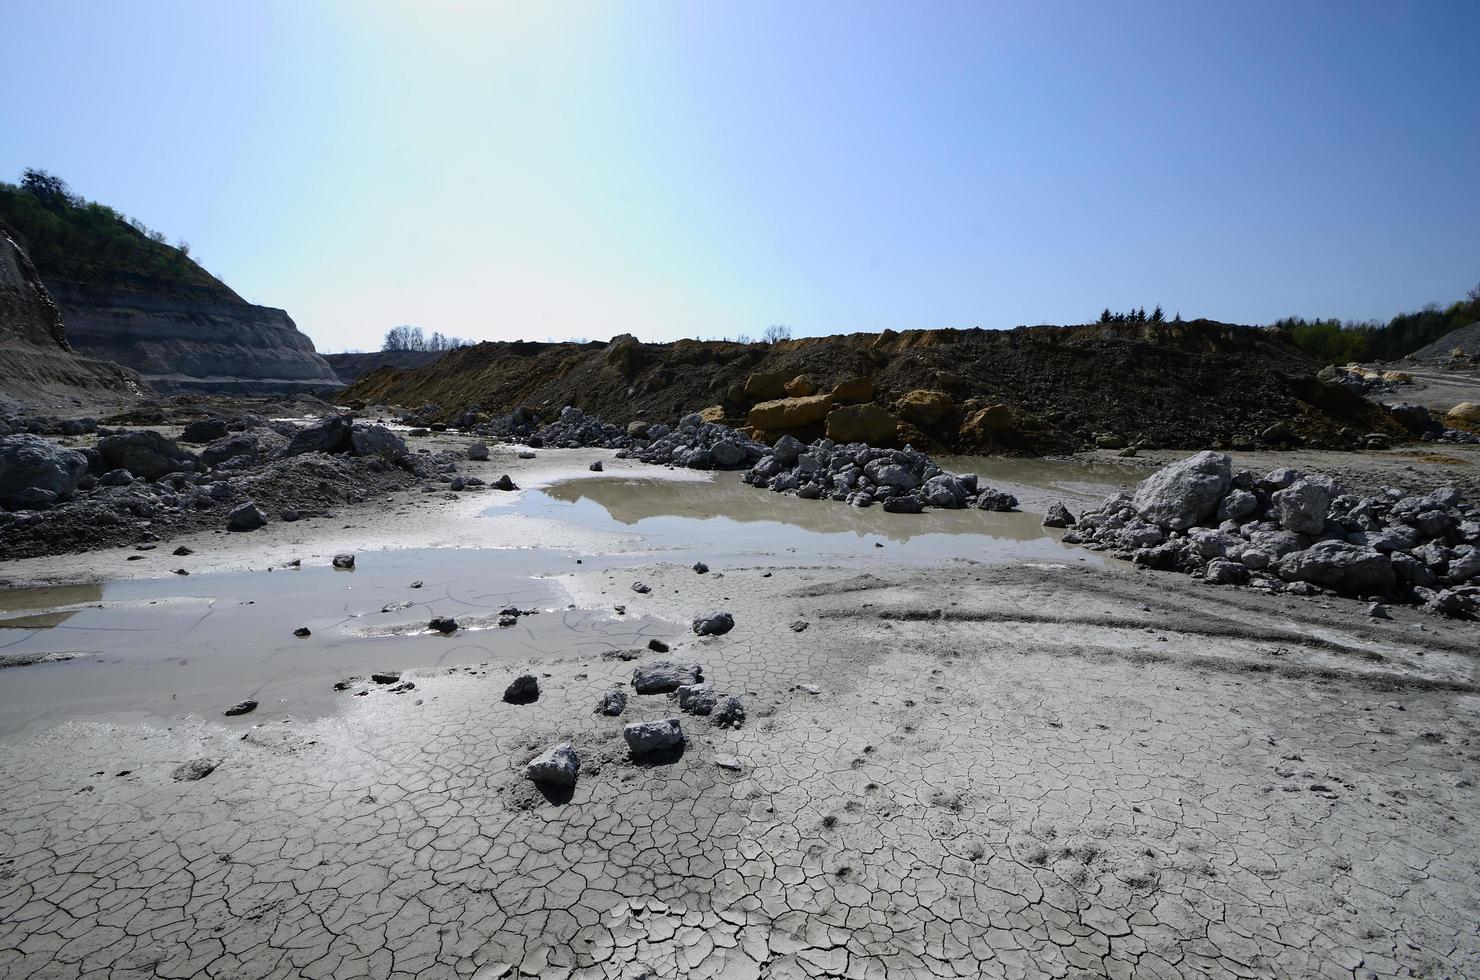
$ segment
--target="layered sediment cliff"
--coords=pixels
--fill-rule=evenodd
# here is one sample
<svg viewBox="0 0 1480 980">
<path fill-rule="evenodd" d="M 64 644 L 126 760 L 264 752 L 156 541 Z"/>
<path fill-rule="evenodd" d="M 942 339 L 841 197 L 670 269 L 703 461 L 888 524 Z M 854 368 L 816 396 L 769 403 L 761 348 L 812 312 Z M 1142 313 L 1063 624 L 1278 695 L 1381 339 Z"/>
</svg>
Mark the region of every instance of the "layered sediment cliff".
<svg viewBox="0 0 1480 980">
<path fill-rule="evenodd" d="M 171 246 L 159 235 L 107 206 L 78 197 L 50 175 L 29 173 L 21 186 L 0 183 L 0 220 L 9 226 L 14 242 L 28 253 L 41 282 L 53 298 L 71 346 L 83 353 L 106 359 L 134 370 L 159 389 L 231 390 L 252 393 L 325 388 L 340 384 L 333 370 L 284 310 L 250 304 L 188 256 L 188 246 Z"/>
<path fill-rule="evenodd" d="M 44 403 L 81 394 L 113 396 L 125 401 L 140 394 L 144 388 L 138 375 L 117 365 L 79 353 L 69 345 L 60 312 L 31 261 L 7 229 L 0 227 L 0 398 L 30 403 Z"/>
</svg>

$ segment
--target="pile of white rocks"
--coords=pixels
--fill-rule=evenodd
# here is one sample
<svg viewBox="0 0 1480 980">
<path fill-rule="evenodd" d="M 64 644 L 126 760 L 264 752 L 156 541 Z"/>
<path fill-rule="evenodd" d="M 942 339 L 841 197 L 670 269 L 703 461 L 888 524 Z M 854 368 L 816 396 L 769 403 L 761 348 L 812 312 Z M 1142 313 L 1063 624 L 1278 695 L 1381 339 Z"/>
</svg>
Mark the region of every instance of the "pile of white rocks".
<svg viewBox="0 0 1480 980">
<path fill-rule="evenodd" d="M 1164 468 L 1139 484 L 1133 493 L 1120 493 L 1073 521 L 1063 540 L 1107 551 L 1143 566 L 1198 575 L 1212 583 L 1307 595 L 1323 591 L 1371 599 L 1415 603 L 1444 615 L 1469 618 L 1480 614 L 1480 511 L 1462 500 L 1459 491 L 1446 487 L 1421 496 L 1390 489 L 1368 497 L 1351 494 L 1331 478 L 1282 467 L 1261 476 L 1246 470 L 1234 472 L 1229 455 L 1205 451 Z"/>
</svg>

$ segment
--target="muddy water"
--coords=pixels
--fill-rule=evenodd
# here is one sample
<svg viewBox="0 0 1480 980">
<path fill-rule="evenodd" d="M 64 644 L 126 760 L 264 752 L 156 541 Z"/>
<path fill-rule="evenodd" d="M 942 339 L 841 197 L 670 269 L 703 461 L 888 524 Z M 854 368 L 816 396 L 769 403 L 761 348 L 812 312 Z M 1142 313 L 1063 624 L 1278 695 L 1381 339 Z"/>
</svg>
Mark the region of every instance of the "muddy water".
<svg viewBox="0 0 1480 980">
<path fill-rule="evenodd" d="M 46 653 L 73 657 L 0 670 L 0 735 L 39 729 L 67 719 L 171 719 L 193 714 L 214 718 L 243 698 L 260 701 L 257 711 L 225 723 L 246 725 L 285 716 L 308 717 L 331 711 L 337 699 L 354 696 L 332 689 L 337 680 L 378 671 L 421 669 L 558 654 L 587 655 L 646 644 L 651 637 L 673 637 L 675 626 L 599 610 L 566 610 L 559 591 L 533 576 L 569 570 L 569 554 L 534 551 L 406 551 L 362 554 L 353 573 L 323 567 L 135 581 L 62 589 L 31 589 L 0 593 L 0 662 Z M 444 637 L 425 628 L 431 616 L 453 616 L 470 627 Z M 499 611 L 509 605 L 540 611 L 505 629 L 493 625 Z M 313 634 L 301 639 L 292 634 L 301 625 Z M 386 606 L 402 603 L 408 607 L 384 613 Z"/>
<path fill-rule="evenodd" d="M 808 501 L 743 485 L 736 473 L 718 473 L 707 481 L 678 481 L 613 475 L 568 480 L 524 493 L 516 502 L 490 507 L 488 515 L 517 514 L 560 521 L 601 532 L 633 534 L 668 561 L 702 560 L 712 566 L 774 559 L 799 564 L 931 564 L 958 558 L 994 563 L 1063 560 L 1100 562 L 1098 556 L 1059 544 L 1061 533 L 1041 527 L 1041 513 L 1051 502 L 1063 500 L 1075 509 L 1129 484 L 1135 473 L 1122 467 L 960 457 L 941 461 L 949 470 L 980 473 L 985 483 L 1018 495 L 1024 511 L 998 514 L 976 510 L 931 510 L 919 515 L 889 514 L 880 507 L 858 509 L 832 501 Z"/>
<path fill-rule="evenodd" d="M 367 683 L 337 694 L 333 684 L 347 677 L 561 654 L 589 656 L 673 636 L 680 625 L 626 617 L 611 610 L 566 609 L 560 592 L 540 577 L 571 571 L 578 555 L 556 550 L 406 550 L 362 554 L 354 572 L 315 567 L 0 592 L 0 665 L 25 664 L 0 670 L 0 736 L 38 730 L 72 718 L 166 720 L 195 715 L 219 718 L 228 706 L 248 698 L 259 701 L 256 712 L 223 722 L 241 725 L 324 714 L 361 688 L 384 692 Z M 899 515 L 776 494 L 742 485 L 732 472 L 701 481 L 586 474 L 523 493 L 515 503 L 488 511 L 560 520 L 579 528 L 630 535 L 656 560 L 688 564 L 701 559 L 715 569 L 758 563 L 876 567 L 935 564 L 957 558 L 987 562 L 1100 561 L 1099 556 L 1058 543 L 1061 532 L 1042 529 L 1039 513 L 1055 499 L 1077 507 L 1134 480 L 1134 471 L 1078 465 L 962 458 L 942 462 L 953 471 L 977 471 L 990 484 L 1020 496 L 1025 512 L 1000 514 L 969 510 Z M 588 570 L 649 560 L 630 553 L 606 556 L 580 555 Z M 495 625 L 498 612 L 508 606 L 541 610 L 504 629 Z M 432 616 L 455 616 L 464 628 L 446 637 L 425 628 Z M 300 625 L 312 631 L 305 639 L 292 635 Z"/>
</svg>

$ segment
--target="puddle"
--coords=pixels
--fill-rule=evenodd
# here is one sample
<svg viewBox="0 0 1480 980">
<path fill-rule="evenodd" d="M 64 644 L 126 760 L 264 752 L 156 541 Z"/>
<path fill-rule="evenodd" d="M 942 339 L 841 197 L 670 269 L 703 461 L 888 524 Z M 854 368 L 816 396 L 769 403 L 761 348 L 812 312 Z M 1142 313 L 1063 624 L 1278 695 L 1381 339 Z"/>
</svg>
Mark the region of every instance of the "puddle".
<svg viewBox="0 0 1480 980">
<path fill-rule="evenodd" d="M 540 576 L 569 572 L 575 555 L 546 548 L 514 550 L 411 550 L 363 553 L 353 573 L 315 567 L 0 592 L 0 664 L 25 664 L 0 670 L 0 737 L 42 729 L 70 719 L 167 720 L 197 715 L 244 727 L 285 717 L 313 717 L 331 712 L 340 697 L 333 684 L 351 676 L 560 655 L 589 656 L 678 636 L 682 625 L 594 610 L 566 610 L 561 591 Z M 758 562 L 865 567 L 936 564 L 955 558 L 1001 563 L 1105 563 L 1099 555 L 1065 545 L 1039 524 L 1042 508 L 1061 498 L 1074 507 L 1134 481 L 1135 472 L 1119 467 L 957 457 L 941 462 L 953 471 L 977 471 L 990 484 L 1017 494 L 1027 511 L 1008 515 L 969 510 L 900 515 L 771 493 L 742 485 L 736 472 L 693 480 L 694 473 L 658 471 L 647 477 L 587 474 L 534 489 L 485 513 L 551 518 L 576 528 L 626 535 L 660 561 L 688 564 L 701 559 L 715 569 Z M 596 557 L 577 552 L 588 568 L 619 567 L 643 560 L 631 552 Z M 432 616 L 452 616 L 468 627 L 445 637 L 425 628 Z M 495 625 L 501 608 L 539 609 L 508 628 Z M 239 718 L 222 718 L 225 708 L 250 697 L 259 709 Z M 300 625 L 312 630 L 306 639 L 292 635 Z"/>
<path fill-rule="evenodd" d="M 676 638 L 678 625 L 601 610 L 566 610 L 560 590 L 534 576 L 568 571 L 570 555 L 551 551 L 408 550 L 362 554 L 353 573 L 322 567 L 120 582 L 101 586 L 0 592 L 0 660 L 24 662 L 47 655 L 69 656 L 0 670 L 0 736 L 44 728 L 69 719 L 173 719 L 193 714 L 244 726 L 289 716 L 314 717 L 332 711 L 339 697 L 332 685 L 352 675 L 559 655 L 596 656 L 605 650 L 644 646 L 651 637 Z M 507 605 L 541 612 L 520 617 L 516 626 L 464 630 L 445 636 L 424 629 L 434 614 L 488 625 Z M 257 711 L 237 719 L 221 718 L 225 708 L 248 697 L 260 702 Z M 313 633 L 302 640 L 292 634 L 301 625 Z M 386 605 L 410 602 L 410 606 L 386 614 Z"/>
<path fill-rule="evenodd" d="M 1099 555 L 1059 543 L 1060 532 L 1041 527 L 1041 510 L 1054 501 L 1065 500 L 1073 507 L 1104 496 L 1133 481 L 1133 473 L 1122 467 L 959 457 L 942 461 L 950 470 L 979 472 L 990 485 L 1014 492 L 1029 510 L 1010 514 L 973 510 L 931 510 L 919 515 L 889 514 L 880 507 L 858 509 L 833 501 L 808 501 L 743 485 L 737 473 L 717 473 L 712 480 L 686 481 L 617 475 L 572 479 L 526 491 L 513 503 L 495 505 L 484 512 L 487 516 L 518 515 L 558 521 L 599 532 L 635 535 L 665 561 L 688 562 L 701 559 L 712 566 L 775 559 L 798 564 L 931 564 L 959 557 L 984 562 L 1077 561 L 1105 564 Z"/>
</svg>

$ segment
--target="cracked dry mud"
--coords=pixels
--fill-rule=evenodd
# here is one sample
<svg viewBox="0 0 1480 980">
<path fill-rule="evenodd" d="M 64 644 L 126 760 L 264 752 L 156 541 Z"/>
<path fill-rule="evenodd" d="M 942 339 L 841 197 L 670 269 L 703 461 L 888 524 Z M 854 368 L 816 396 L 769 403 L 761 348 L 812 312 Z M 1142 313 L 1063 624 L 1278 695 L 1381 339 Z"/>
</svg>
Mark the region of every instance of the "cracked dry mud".
<svg viewBox="0 0 1480 980">
<path fill-rule="evenodd" d="M 943 570 L 727 569 L 722 577 L 673 566 L 578 571 L 562 581 L 578 604 L 598 607 L 635 576 L 653 587 L 645 596 L 622 589 L 630 613 L 683 623 L 702 608 L 734 611 L 733 633 L 676 642 L 671 656 L 700 661 L 717 692 L 744 696 L 750 719 L 737 731 L 684 715 L 687 751 L 664 764 L 633 764 L 620 737 L 623 723 L 676 714 L 667 695 L 632 695 L 620 719 L 591 712 L 600 693 L 629 682 L 634 662 L 557 650 L 537 660 L 412 673 L 414 694 L 371 693 L 316 721 L 232 729 L 205 722 L 168 729 L 73 723 L 2 748 L 5 791 L 0 797 L 0 976 L 319 977 L 659 977 L 1111 977 L 1474 976 L 1480 973 L 1475 770 L 1479 698 L 1471 627 L 1367 622 L 1349 602 L 1331 606 L 1209 589 L 1178 577 L 957 563 Z M 553 742 L 571 741 L 583 765 L 569 801 L 550 802 L 522 777 L 522 765 Z M 504 686 L 526 670 L 540 676 L 537 703 L 504 704 Z M 176 782 L 171 772 L 194 758 L 219 763 L 205 779 Z"/>
</svg>

